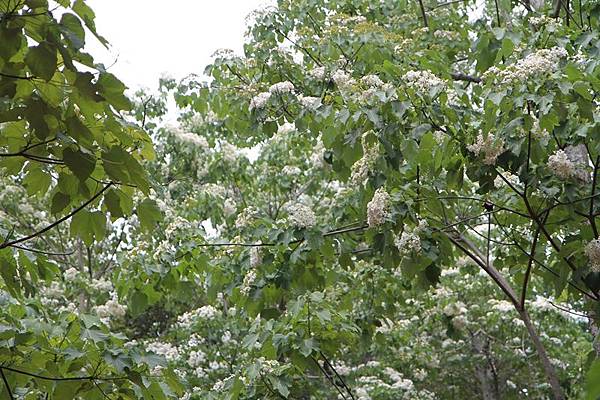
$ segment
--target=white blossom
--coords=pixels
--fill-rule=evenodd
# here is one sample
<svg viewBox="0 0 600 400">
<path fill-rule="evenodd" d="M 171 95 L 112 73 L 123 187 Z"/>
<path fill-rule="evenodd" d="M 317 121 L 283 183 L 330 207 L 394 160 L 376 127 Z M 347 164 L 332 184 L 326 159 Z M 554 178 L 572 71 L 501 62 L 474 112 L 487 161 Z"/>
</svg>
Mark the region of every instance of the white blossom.
<svg viewBox="0 0 600 400">
<path fill-rule="evenodd" d="M 126 306 L 119 304 L 118 300 L 117 300 L 115 295 L 113 295 L 113 298 L 109 300 L 103 305 L 96 306 L 94 309 L 99 318 L 103 319 L 120 318 L 124 317 L 126 313 Z"/>
<path fill-rule="evenodd" d="M 350 74 L 342 70 L 337 70 L 332 76 L 332 78 L 335 83 L 339 88 L 343 89 L 348 88 L 353 85 L 354 85 L 355 81 L 354 80 L 350 75 Z"/>
<path fill-rule="evenodd" d="M 499 189 L 501 188 L 508 187 L 507 181 L 514 187 L 519 187 L 520 185 L 520 181 L 518 176 L 513 174 L 509 172 L 502 172 L 502 176 L 498 175 L 494 180 L 494 186 Z M 504 179 L 501 178 L 504 177 Z"/>
<path fill-rule="evenodd" d="M 504 142 L 501 138 L 497 139 L 492 133 L 488 133 L 488 135 L 484 138 L 483 134 L 479 132 L 476 142 L 472 144 L 467 146 L 467 149 L 475 154 L 475 156 L 480 156 L 481 154 L 484 158 L 483 162 L 487 165 L 495 165 L 497 157 L 505 151 L 504 146 Z"/>
<path fill-rule="evenodd" d="M 312 109 L 313 110 L 318 108 L 321 104 L 321 98 L 319 97 L 305 96 L 299 96 L 299 100 L 303 107 L 308 109 Z"/>
<path fill-rule="evenodd" d="M 309 75 L 314 78 L 318 80 L 324 80 L 326 76 L 326 72 L 325 67 L 321 66 L 322 67 L 317 67 L 309 71 Z"/>
<path fill-rule="evenodd" d="M 262 92 L 252 98 L 249 106 L 250 110 L 259 109 L 261 109 L 265 107 L 271 96 L 271 92 Z"/>
<path fill-rule="evenodd" d="M 591 269 L 596 272 L 600 272 L 600 239 L 594 239 L 587 244 L 585 248 L 585 253 L 588 258 L 590 262 Z"/>
<path fill-rule="evenodd" d="M 301 174 L 302 170 L 298 167 L 296 166 L 286 165 L 281 170 L 283 174 L 293 176 Z"/>
<path fill-rule="evenodd" d="M 236 228 L 241 229 L 249 225 L 254 219 L 258 215 L 258 211 L 255 207 L 251 206 L 250 206 L 246 208 L 237 216 L 235 223 Z"/>
<path fill-rule="evenodd" d="M 350 179 L 352 184 L 356 186 L 364 184 L 368 178 L 369 174 L 374 167 L 378 157 L 379 156 L 377 147 L 373 145 L 367 145 L 365 142 L 363 145 L 363 156 L 357 161 L 352 165 L 351 171 L 351 175 Z"/>
<path fill-rule="evenodd" d="M 284 82 L 279 82 L 272 85 L 269 89 L 269 93 L 274 94 L 279 94 L 279 95 L 292 92 L 294 90 L 294 86 L 291 82 L 287 81 L 282 81 Z"/>
<path fill-rule="evenodd" d="M 252 268 L 255 268 L 259 266 L 262 262 L 262 257 L 260 253 L 260 248 L 257 246 L 255 246 L 250 249 L 250 264 Z"/>
<path fill-rule="evenodd" d="M 234 214 L 237 210 L 237 206 L 234 200 L 230 198 L 229 198 L 224 201 L 223 206 L 223 211 L 225 215 L 229 217 L 230 216 Z"/>
<path fill-rule="evenodd" d="M 568 54 L 566 50 L 560 47 L 554 47 L 550 49 L 540 49 L 529 54 L 522 59 L 502 70 L 496 67 L 492 67 L 485 73 L 483 77 L 485 81 L 491 80 L 492 82 L 496 77 L 503 84 L 509 85 L 519 83 L 526 83 L 533 78 L 551 73 L 557 70 L 560 59 L 565 58 Z"/>
<path fill-rule="evenodd" d="M 420 235 L 428 226 L 427 220 L 419 220 L 418 225 L 414 228 L 406 227 L 399 237 L 395 235 L 394 239 L 394 243 L 397 248 L 402 255 L 407 255 L 412 253 L 416 253 L 418 254 L 421 250 L 421 242 Z"/>
<path fill-rule="evenodd" d="M 177 360 L 180 356 L 179 349 L 175 346 L 169 343 L 157 341 L 146 343 L 146 350 L 155 353 L 155 354 L 164 356 L 168 361 L 173 361 Z"/>
<path fill-rule="evenodd" d="M 375 227 L 383 224 L 390 214 L 390 197 L 385 188 L 381 187 L 376 190 L 371 201 L 367 205 L 367 222 L 369 227 Z"/>
<path fill-rule="evenodd" d="M 209 145 L 208 141 L 204 137 L 192 132 L 183 132 L 177 129 L 174 136 L 179 141 L 184 144 L 193 145 L 191 146 L 197 147 L 203 150 L 209 150 Z"/>
<path fill-rule="evenodd" d="M 249 295 L 255 280 L 256 280 L 256 272 L 253 268 L 244 275 L 244 279 L 242 283 L 242 287 L 240 288 L 240 292 L 245 296 Z"/>
<path fill-rule="evenodd" d="M 80 273 L 76 268 L 72 267 L 63 272 L 63 276 L 66 281 L 72 281 L 76 280 Z"/>
<path fill-rule="evenodd" d="M 564 150 L 560 149 L 553 154 L 548 158 L 547 167 L 558 177 L 562 179 L 567 179 L 574 176 L 576 170 L 575 165 L 569 158 L 567 154 Z"/>
<path fill-rule="evenodd" d="M 361 78 L 361 82 L 367 86 L 374 87 L 379 87 L 383 86 L 384 82 L 376 75 L 371 74 L 365 76 Z"/>
<path fill-rule="evenodd" d="M 310 208 L 304 204 L 298 203 L 288 205 L 287 210 L 289 214 L 289 219 L 291 224 L 299 228 L 308 228 L 314 226 L 316 223 L 316 216 L 311 208 Z"/>
<path fill-rule="evenodd" d="M 444 86 L 445 82 L 441 79 L 436 76 L 428 70 L 418 71 L 411 70 L 407 72 L 403 75 L 402 79 L 405 83 L 407 87 L 412 88 L 416 92 L 424 96 L 429 95 L 430 91 L 434 88 Z"/>
</svg>

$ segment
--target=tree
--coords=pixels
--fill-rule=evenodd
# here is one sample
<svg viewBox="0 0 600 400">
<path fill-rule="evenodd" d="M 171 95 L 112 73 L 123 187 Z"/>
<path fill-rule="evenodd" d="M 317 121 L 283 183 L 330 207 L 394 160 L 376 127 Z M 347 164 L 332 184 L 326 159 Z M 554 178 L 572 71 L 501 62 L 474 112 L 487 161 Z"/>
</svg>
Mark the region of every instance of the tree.
<svg viewBox="0 0 600 400">
<path fill-rule="evenodd" d="M 592 316 L 598 311 L 598 247 L 596 185 L 599 147 L 596 142 L 594 94 L 598 87 L 594 46 L 596 21 L 593 4 L 572 6 L 558 1 L 558 14 L 564 8 L 564 20 L 542 14 L 549 9 L 525 5 L 512 10 L 510 4 L 491 4 L 475 22 L 469 22 L 468 5 L 454 3 L 431 5 L 420 2 L 292 2 L 280 1 L 277 7 L 256 14 L 242 58 L 225 52 L 207 70 L 213 80 L 210 84 L 183 83 L 176 97 L 181 105 L 204 114 L 216 114 L 208 135 L 240 145 L 254 145 L 271 137 L 284 122 L 292 123 L 305 136 L 322 139 L 328 160 L 339 180 L 348 181 L 356 197 L 340 214 L 331 214 L 321 231 L 321 237 L 353 222 L 355 231 L 362 231 L 369 253 L 385 268 L 394 268 L 399 262 L 405 278 L 417 284 L 436 284 L 442 267 L 452 263 L 460 256 L 467 256 L 483 269 L 519 313 L 536 348 L 554 398 L 564 398 L 560 382 L 528 312 L 526 299 L 533 275 L 545 281 L 544 293 L 575 302 L 587 299 L 586 307 Z M 298 244 L 299 253 L 318 254 L 317 260 L 303 261 L 309 265 L 334 265 L 338 256 L 327 258 L 325 247 L 331 245 L 309 230 L 295 232 L 289 243 Z M 246 244 L 274 241 L 265 228 L 248 233 Z M 336 238 L 342 250 L 354 251 L 355 240 Z M 288 287 L 303 280 L 292 275 L 284 282 L 274 282 L 275 288 Z M 326 278 L 328 270 L 312 271 L 314 281 Z"/>
<path fill-rule="evenodd" d="M 596 136 L 597 16 L 595 4 L 514 5 L 496 1 L 475 12 L 465 3 L 280 0 L 278 6 L 254 13 L 243 56 L 221 50 L 207 69 L 208 83 L 193 75 L 179 83 L 164 79 L 158 95 L 139 94 L 130 107 L 114 99 L 114 88 L 101 93 L 103 71 L 89 80 L 98 98 L 79 88 L 61 52 L 88 60 L 60 28 L 41 29 L 65 63 L 54 68 L 66 84 L 66 100 L 54 104 L 42 123 L 64 125 L 69 144 L 36 136 L 41 122 L 27 113 L 34 109 L 16 85 L 7 98 L 7 110 L 22 109 L 24 117 L 9 120 L 0 138 L 34 138 L 4 144 L 7 172 L 17 183 L 1 200 L 8 211 L 0 216 L 8 235 L 21 212 L 24 221 L 14 231 L 38 224 L 44 208 L 60 213 L 56 223 L 73 217 L 69 226 L 51 223 L 15 237 L 36 240 L 34 249 L 7 237 L 1 250 L 3 283 L 10 304 L 2 314 L 8 343 L 24 336 L 22 348 L 4 350 L 7 363 L 36 368 L 36 372 L 1 364 L 5 391 L 42 392 L 58 397 L 255 398 L 429 399 L 470 395 L 486 398 L 553 397 L 596 396 L 597 352 L 591 347 L 599 326 L 587 333 L 581 315 L 598 316 L 600 244 L 597 229 L 598 206 L 596 184 L 600 150 Z M 4 64 L 2 86 L 44 80 L 43 69 L 35 64 L 24 39 Z M 73 115 L 90 130 L 92 117 L 105 122 L 107 139 L 87 141 L 68 130 Z M 171 93 L 183 113 L 178 127 L 164 127 L 160 120 Z M 150 157 L 148 135 L 120 118 L 119 110 L 128 111 L 154 140 L 158 158 Z M 25 2 L 2 23 L 31 18 L 36 6 Z M 91 12 L 78 0 L 69 8 L 93 29 Z M 59 247 L 67 234 L 77 238 L 73 255 Z M 46 187 L 31 183 L 29 167 L 50 182 Z M 50 105 L 35 84 L 29 96 Z M 52 27 L 60 26 L 41 4 L 44 19 Z M 21 193 L 28 189 L 41 195 L 25 202 Z M 79 386 L 65 385 L 58 377 L 78 378 Z M 55 378 L 55 386 L 42 385 L 39 376 Z M 92 372 L 69 375 L 83 365 Z M 7 136 L 20 123 L 27 130 Z M 44 345 L 27 354 L 35 340 Z M 75 321 L 75 334 L 63 321 Z M 22 26 L 21 36 L 36 30 Z"/>
<path fill-rule="evenodd" d="M 160 386 L 156 377 L 143 377 L 157 364 L 144 353 L 123 349 L 123 336 L 109 331 L 99 318 L 88 314 L 94 302 L 79 303 L 79 313 L 73 301 L 61 305 L 62 270 L 73 271 L 67 267 L 75 257 L 65 237 L 65 222 L 70 221 L 67 235 L 79 238 L 78 257 L 82 260 L 82 247 L 86 245 L 92 282 L 92 245 L 106 236 L 108 215 L 113 221 L 134 211 L 133 195 L 138 191 L 149 194 L 150 182 L 140 163 L 153 157 L 152 143 L 148 135 L 136 125 L 127 121 L 122 113 L 132 107 L 124 93 L 125 86 L 101 64 L 97 64 L 84 50 L 86 31 L 106 46 L 107 41 L 95 32 L 93 11 L 82 0 L 60 1 L 51 7 L 46 0 L 2 0 L 0 4 L 0 173 L 3 206 L 0 215 L 0 274 L 2 278 L 0 368 L 3 398 L 81 398 L 92 399 L 106 398 L 108 393 L 119 393 L 120 398 L 164 397 L 169 388 Z M 145 199 L 135 209 L 143 222 L 155 218 L 155 203 Z M 116 299 L 103 306 L 119 310 Z M 94 288 L 104 297 L 106 285 Z"/>
</svg>

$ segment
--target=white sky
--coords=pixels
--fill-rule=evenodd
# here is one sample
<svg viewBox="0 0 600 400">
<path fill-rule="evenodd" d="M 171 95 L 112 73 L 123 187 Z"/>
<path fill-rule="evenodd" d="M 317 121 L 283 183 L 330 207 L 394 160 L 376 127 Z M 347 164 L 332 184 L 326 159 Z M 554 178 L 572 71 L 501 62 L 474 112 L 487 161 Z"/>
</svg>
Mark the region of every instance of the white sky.
<svg viewBox="0 0 600 400">
<path fill-rule="evenodd" d="M 178 79 L 192 73 L 201 74 L 215 50 L 228 47 L 241 55 L 246 27 L 245 18 L 250 12 L 264 4 L 264 0 L 90 0 L 86 3 L 96 12 L 96 25 L 98 32 L 111 43 L 110 51 L 105 50 L 91 34 L 87 38 L 86 50 L 94 56 L 96 62 L 102 62 L 107 67 L 116 62 L 109 70 L 125 83 L 132 90 L 142 87 L 157 89 L 158 79 L 165 73 Z"/>
</svg>

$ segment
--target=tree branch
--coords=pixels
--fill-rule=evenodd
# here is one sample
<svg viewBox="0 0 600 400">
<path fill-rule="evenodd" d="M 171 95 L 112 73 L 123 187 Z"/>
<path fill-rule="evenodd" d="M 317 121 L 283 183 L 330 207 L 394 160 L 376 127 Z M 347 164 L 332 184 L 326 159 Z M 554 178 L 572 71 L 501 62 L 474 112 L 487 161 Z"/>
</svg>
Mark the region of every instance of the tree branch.
<svg viewBox="0 0 600 400">
<path fill-rule="evenodd" d="M 72 217 L 74 215 L 82 210 L 94 201 L 104 192 L 110 187 L 114 184 L 112 182 L 108 184 L 91 198 L 87 201 L 68 214 L 53 223 L 38 231 L 34 233 L 24 237 L 10 241 L 6 241 L 0 244 L 0 250 L 4 248 L 12 246 L 16 244 L 24 242 L 36 237 L 44 233 L 65 221 Z"/>
</svg>

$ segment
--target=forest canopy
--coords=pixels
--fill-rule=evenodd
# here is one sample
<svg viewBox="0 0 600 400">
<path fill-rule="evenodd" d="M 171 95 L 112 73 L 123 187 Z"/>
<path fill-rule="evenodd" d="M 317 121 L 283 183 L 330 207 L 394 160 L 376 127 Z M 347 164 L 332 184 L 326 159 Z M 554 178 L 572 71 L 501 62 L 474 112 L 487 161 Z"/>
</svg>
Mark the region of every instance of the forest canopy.
<svg viewBox="0 0 600 400">
<path fill-rule="evenodd" d="M 109 42 L 96 30 L 94 11 L 82 0 L 0 0 L 0 394 L 5 399 L 423 399 L 600 399 L 600 192 L 597 185 L 600 162 L 599 2 L 592 0 L 487 0 L 483 2 L 419 0 L 283 0 L 250 14 L 242 55 L 225 49 L 216 52 L 210 65 L 180 81 L 162 77 L 158 91 L 130 91 L 110 70 L 86 52 L 86 41 Z M 166 123 L 169 102 L 175 101 L 179 117 L 176 124 Z"/>
</svg>

